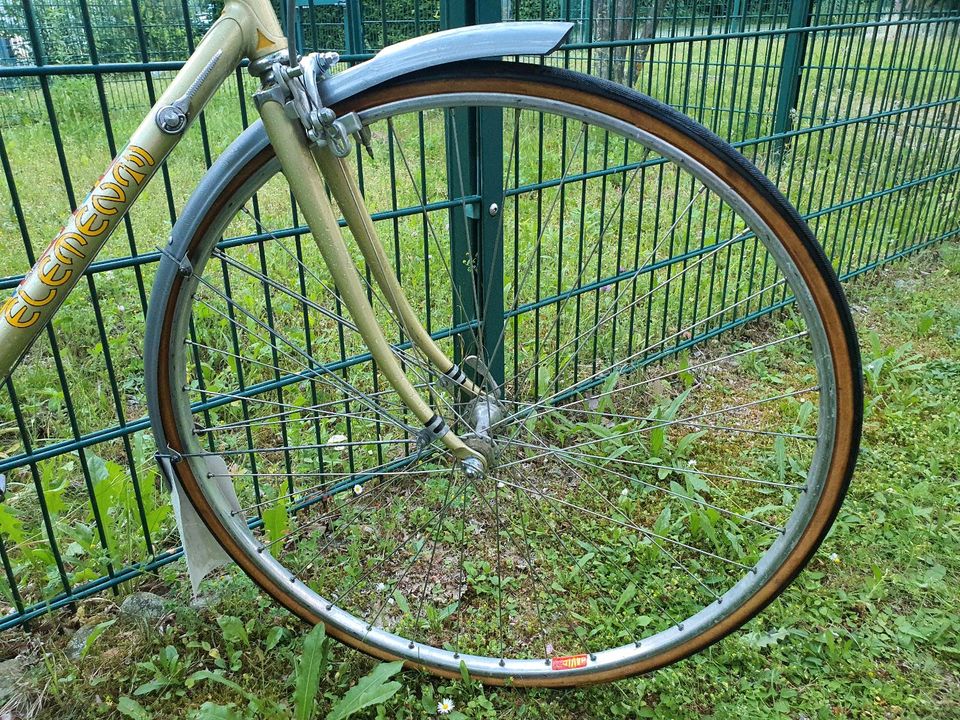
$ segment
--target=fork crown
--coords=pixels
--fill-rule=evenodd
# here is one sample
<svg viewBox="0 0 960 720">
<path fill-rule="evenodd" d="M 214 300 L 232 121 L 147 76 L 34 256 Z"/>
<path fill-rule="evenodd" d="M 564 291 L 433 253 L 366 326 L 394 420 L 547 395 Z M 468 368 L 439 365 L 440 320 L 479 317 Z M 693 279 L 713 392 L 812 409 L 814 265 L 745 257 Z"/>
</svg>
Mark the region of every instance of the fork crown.
<svg viewBox="0 0 960 720">
<path fill-rule="evenodd" d="M 278 53 L 263 59 L 255 66 L 251 65 L 251 72 L 261 78 L 262 88 L 253 97 L 258 110 L 266 102 L 277 102 L 282 105 L 288 117 L 299 120 L 310 143 L 319 147 L 327 147 L 339 158 L 347 157 L 352 149 L 351 135 L 355 136 L 370 152 L 369 137 L 364 131 L 358 116 L 353 112 L 338 118 L 334 111 L 323 104 L 320 86 L 329 70 L 339 62 L 339 55 L 334 52 L 312 53 L 302 57 L 295 65 L 288 64 L 286 53 Z"/>
</svg>

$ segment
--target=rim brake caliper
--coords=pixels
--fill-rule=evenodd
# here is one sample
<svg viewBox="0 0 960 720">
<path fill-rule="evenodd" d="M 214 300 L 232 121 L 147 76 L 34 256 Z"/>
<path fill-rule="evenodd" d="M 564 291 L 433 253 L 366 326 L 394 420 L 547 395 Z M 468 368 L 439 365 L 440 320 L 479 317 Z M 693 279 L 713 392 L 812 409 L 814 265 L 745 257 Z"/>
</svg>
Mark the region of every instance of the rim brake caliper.
<svg viewBox="0 0 960 720">
<path fill-rule="evenodd" d="M 333 154 L 341 158 L 346 157 L 352 150 L 351 136 L 355 136 L 371 157 L 373 156 L 369 129 L 363 126 L 358 115 L 352 112 L 338 118 L 332 109 L 325 107 L 322 101 L 320 87 L 323 79 L 330 69 L 339 62 L 339 55 L 334 52 L 308 54 L 301 58 L 297 65 L 290 67 L 281 62 L 275 62 L 272 68 L 274 77 L 287 94 L 288 100 L 284 104 L 284 108 L 289 117 L 299 119 L 310 142 L 321 147 L 329 147 Z"/>
</svg>

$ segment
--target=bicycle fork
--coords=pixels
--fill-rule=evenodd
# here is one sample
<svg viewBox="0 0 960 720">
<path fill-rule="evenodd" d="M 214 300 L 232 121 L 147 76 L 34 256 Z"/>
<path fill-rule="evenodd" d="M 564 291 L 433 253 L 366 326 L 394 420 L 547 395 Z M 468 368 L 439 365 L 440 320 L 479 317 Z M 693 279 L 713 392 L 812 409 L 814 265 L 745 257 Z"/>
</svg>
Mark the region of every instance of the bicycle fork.
<svg viewBox="0 0 960 720">
<path fill-rule="evenodd" d="M 287 115 L 281 100 L 276 94 L 260 94 L 258 105 L 265 129 L 298 204 L 352 319 L 378 367 L 405 405 L 424 426 L 424 437 L 430 440 L 438 439 L 461 463 L 462 468 L 469 476 L 479 476 L 486 470 L 487 462 L 483 455 L 469 447 L 447 424 L 443 417 L 424 400 L 407 377 L 377 321 L 356 267 L 348 251 L 325 187 L 329 187 L 357 242 L 374 279 L 408 336 L 438 370 L 457 383 L 468 393 L 478 397 L 483 393 L 436 345 L 414 313 L 391 269 L 350 168 L 342 158 L 336 156 L 329 145 L 310 145 L 302 128 Z"/>
</svg>

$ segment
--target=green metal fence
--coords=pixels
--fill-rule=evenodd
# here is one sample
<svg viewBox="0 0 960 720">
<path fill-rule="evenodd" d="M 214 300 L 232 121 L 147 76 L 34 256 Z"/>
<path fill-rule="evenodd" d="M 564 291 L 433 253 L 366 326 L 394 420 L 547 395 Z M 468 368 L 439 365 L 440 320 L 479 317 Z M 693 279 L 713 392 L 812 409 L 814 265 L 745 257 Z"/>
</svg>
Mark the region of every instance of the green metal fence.
<svg viewBox="0 0 960 720">
<path fill-rule="evenodd" d="M 578 24 L 569 44 L 545 62 L 614 79 L 671 104 L 734 143 L 781 187 L 811 225 L 844 279 L 960 233 L 958 94 L 960 90 L 960 12 L 947 2 L 897 8 L 878 0 L 644 0 L 510 0 L 474 3 L 433 0 L 382 0 L 378 2 L 297 0 L 300 37 L 308 49 L 347 49 L 346 62 L 356 63 L 386 44 L 444 27 L 503 19 L 566 18 Z M 29 371 L 19 370 L 5 386 L 0 404 L 0 468 L 11 488 L 0 510 L 0 629 L 13 627 L 52 609 L 112 588 L 179 558 L 172 518 L 154 463 L 142 389 L 144 312 L 160 246 L 205 167 L 255 115 L 248 101 L 254 83 L 240 69 L 180 147 L 52 327 L 32 350 Z M 0 15 L 0 157 L 5 182 L 0 193 L 8 211 L 0 221 L 0 290 L 13 288 L 76 203 L 76 196 L 95 180 L 217 13 L 216 4 L 189 0 L 7 0 Z M 483 177 L 503 178 L 499 156 L 484 154 L 497 167 L 478 167 L 477 187 L 457 190 L 458 200 L 476 204 L 489 189 Z M 423 209 L 398 203 L 384 212 L 396 244 Z M 685 263 L 691 251 L 680 242 L 656 263 Z M 509 199 L 538 188 L 517 185 L 504 189 Z M 495 264 L 481 269 L 494 283 L 503 270 Z M 753 315 L 777 306 L 771 297 Z M 612 163 L 604 173 L 623 172 Z M 717 326 L 690 340 L 724 329 Z"/>
</svg>

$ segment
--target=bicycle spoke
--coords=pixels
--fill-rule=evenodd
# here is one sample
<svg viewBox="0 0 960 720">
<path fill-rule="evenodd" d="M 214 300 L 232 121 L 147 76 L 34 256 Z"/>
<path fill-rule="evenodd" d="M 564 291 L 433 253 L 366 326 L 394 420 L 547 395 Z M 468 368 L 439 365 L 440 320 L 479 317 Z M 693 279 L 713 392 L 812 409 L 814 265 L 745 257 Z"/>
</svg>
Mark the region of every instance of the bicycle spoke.
<svg viewBox="0 0 960 720">
<path fill-rule="evenodd" d="M 626 438 L 643 433 L 693 420 L 757 406 L 761 404 L 793 397 L 819 390 L 818 385 L 800 390 L 793 391 L 762 399 L 699 414 L 675 420 L 657 422 L 658 418 L 651 416 L 643 419 L 654 424 L 605 437 L 582 442 L 565 448 L 567 450 L 607 441 Z M 508 467 L 518 463 L 519 461 L 514 462 L 500 467 Z"/>
<path fill-rule="evenodd" d="M 831 310 L 832 294 L 810 283 L 797 238 L 784 243 L 777 213 L 759 207 L 723 154 L 691 154 L 658 134 L 658 123 L 634 134 L 607 102 L 580 106 L 574 91 L 545 102 L 534 85 L 511 101 L 513 80 L 476 103 L 451 75 L 449 91 L 423 97 L 399 83 L 387 104 L 357 111 L 382 153 L 346 157 L 375 226 L 376 253 L 349 245 L 363 297 L 402 371 L 426 404 L 483 462 L 463 462 L 420 425 L 372 357 L 318 250 L 309 242 L 289 186 L 273 163 L 246 179 L 229 206 L 233 224 L 212 223 L 188 286 L 191 329 L 178 337 L 188 364 L 174 417 L 189 438 L 182 455 L 196 474 L 212 456 L 227 462 L 219 482 L 232 482 L 239 502 L 230 536 L 248 525 L 262 558 L 254 563 L 296 606 L 354 643 L 455 676 L 462 664 L 482 678 L 564 681 L 639 668 L 702 641 L 707 628 L 723 628 L 754 595 L 764 602 L 823 514 L 822 501 L 836 494 L 846 366 Z M 423 328 L 441 353 L 463 365 L 446 374 L 432 347 L 413 342 Z M 497 156 L 468 158 L 474 147 Z"/>
<path fill-rule="evenodd" d="M 609 463 L 604 466 L 604 469 L 616 476 L 637 483 L 654 491 L 659 492 L 684 501 L 689 501 L 701 506 L 738 519 L 748 523 L 755 524 L 782 534 L 784 529 L 707 502 L 703 500 L 692 498 L 688 496 L 609 468 Z M 598 459 L 606 459 L 600 456 L 578 453 L 572 453 L 562 449 L 551 447 L 548 450 L 562 458 L 568 459 L 588 468 L 592 466 L 591 461 Z M 654 467 L 662 469 L 677 470 L 666 466 L 659 466 L 642 463 L 629 463 L 629 461 L 614 461 L 645 467 Z M 517 442 L 520 446 L 536 448 L 534 445 Z"/>
<path fill-rule="evenodd" d="M 564 448 L 545 448 L 562 456 L 581 461 L 603 461 L 602 465 L 605 469 L 609 464 L 616 463 L 637 467 L 660 470 L 665 470 L 680 474 L 688 472 L 704 477 L 729 480 L 773 487 L 780 487 L 798 490 L 803 490 L 805 486 L 796 484 L 778 482 L 756 478 L 711 472 L 692 468 L 685 470 L 672 466 L 654 463 L 631 460 L 621 457 L 611 458 L 607 456 L 581 452 L 572 452 Z M 521 447 L 537 449 L 535 445 L 517 440 L 513 440 L 515 444 Z M 654 488 L 660 490 L 663 488 Z"/>
<path fill-rule="evenodd" d="M 315 362 L 317 361 L 298 345 L 278 331 L 261 321 L 218 290 L 201 279 L 203 283 L 231 305 L 239 310 L 259 327 L 264 330 L 272 337 L 282 341 L 295 352 L 306 359 L 309 363 L 304 363 L 288 353 L 281 351 L 283 355 L 298 362 L 302 369 L 311 372 L 320 371 L 330 382 L 331 386 L 340 391 L 347 397 L 351 397 L 361 401 L 377 413 L 383 413 L 383 408 L 379 406 L 362 391 L 339 378 L 331 371 L 323 365 Z M 230 323 L 259 339 L 263 339 L 250 331 L 245 327 L 231 318 Z M 407 427 L 398 419 L 385 414 L 385 419 L 400 427 Z M 200 302 L 216 312 L 220 311 L 198 298 Z"/>
<path fill-rule="evenodd" d="M 561 345 L 558 343 L 554 351 L 544 358 L 538 358 L 539 362 L 550 357 L 559 357 L 560 353 L 572 344 L 576 343 L 578 349 L 580 340 L 595 332 L 602 326 L 636 307 L 644 300 L 648 299 L 658 290 L 662 289 L 678 278 L 683 276 L 692 269 L 700 267 L 707 259 L 738 239 L 732 238 L 724 243 L 719 244 L 717 248 L 699 258 L 693 263 L 687 266 L 679 273 L 669 278 L 619 309 L 605 315 L 590 328 L 577 334 L 572 338 Z M 772 289 L 773 285 L 760 291 L 753 296 L 744 299 L 733 305 L 726 307 L 710 316 L 692 324 L 692 325 L 680 330 L 637 353 L 634 353 L 632 357 L 637 357 L 671 340 L 690 332 L 693 328 L 705 323 L 727 312 L 732 308 L 744 303 L 768 290 Z M 568 358 L 556 373 L 558 377 L 576 355 L 576 353 Z M 643 269 L 642 268 L 629 275 L 633 277 L 624 278 L 624 282 L 639 276 Z M 612 304 L 616 306 L 625 289 L 615 298 Z M 515 381 L 514 377 L 511 381 Z"/>
<path fill-rule="evenodd" d="M 498 481 L 510 487 L 516 488 L 524 493 L 542 498 L 579 512 L 585 515 L 593 516 L 619 526 L 634 530 L 652 539 L 693 552 L 700 555 L 721 561 L 727 564 L 749 571 L 750 567 L 743 564 L 662 535 L 628 521 L 621 521 L 585 507 L 576 503 L 563 499 L 532 487 L 528 487 L 499 478 Z"/>
<path fill-rule="evenodd" d="M 590 381 L 608 375 L 619 367 L 628 367 L 632 362 L 640 359 L 656 348 L 672 340 L 692 332 L 693 328 L 711 320 L 717 316 L 727 312 L 730 308 L 725 308 L 719 311 L 665 337 L 641 350 L 635 352 L 618 362 L 617 366 L 596 372 L 577 383 L 581 386 Z M 550 404 L 558 398 L 568 393 L 573 388 L 567 388 L 563 391 L 558 391 L 534 404 L 536 409 Z M 758 295 L 768 290 L 783 284 L 783 279 L 754 294 Z M 516 419 L 519 415 L 512 415 L 500 422 L 506 423 Z M 752 296 L 738 302 L 741 304 L 750 300 Z M 554 356 L 555 352 L 549 355 Z"/>
<path fill-rule="evenodd" d="M 570 469 L 583 485 L 590 489 L 593 495 L 603 501 L 604 504 L 622 516 L 629 523 L 629 519 L 624 512 L 592 483 L 587 480 L 581 472 L 571 466 L 561 455 L 561 461 L 566 467 Z M 714 599 L 716 599 L 716 593 L 709 588 L 686 567 L 675 555 L 664 548 L 656 540 L 651 540 L 657 549 L 672 562 L 678 564 L 690 578 L 691 578 Z M 656 485 L 652 487 L 656 490 Z M 610 520 L 614 520 L 611 516 Z"/>
</svg>

